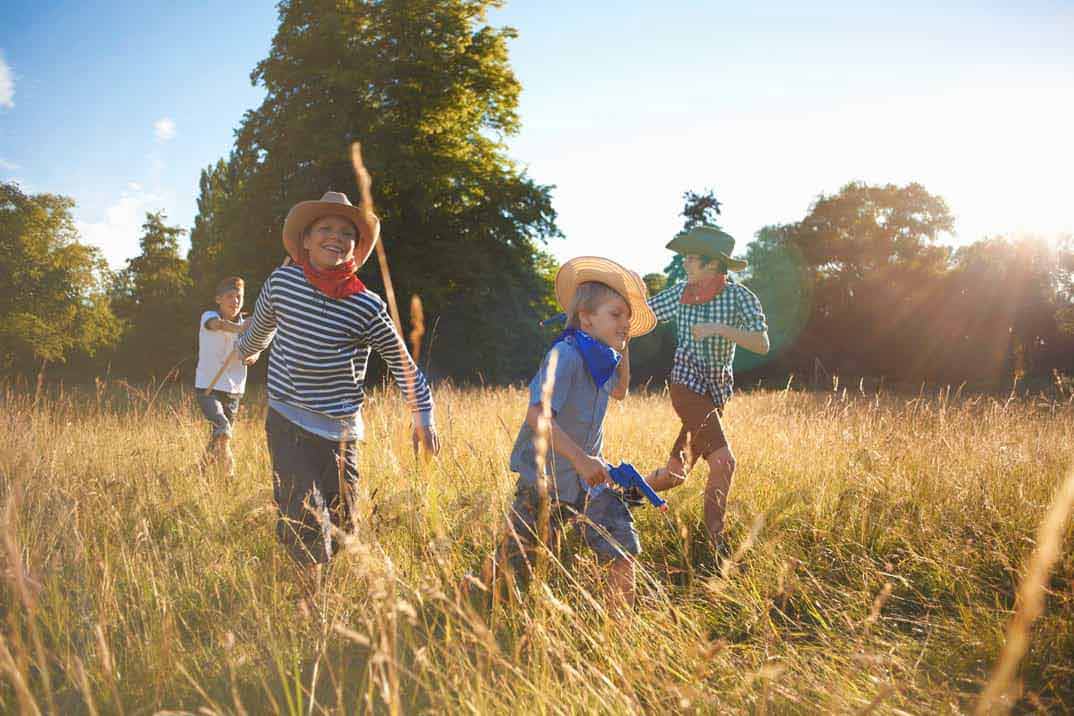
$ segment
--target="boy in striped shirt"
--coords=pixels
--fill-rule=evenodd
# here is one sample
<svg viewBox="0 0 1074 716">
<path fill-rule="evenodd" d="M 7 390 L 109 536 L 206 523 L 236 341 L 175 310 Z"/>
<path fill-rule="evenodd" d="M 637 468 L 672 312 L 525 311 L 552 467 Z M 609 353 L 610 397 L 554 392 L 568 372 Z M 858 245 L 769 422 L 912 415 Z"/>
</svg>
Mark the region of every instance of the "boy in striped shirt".
<svg viewBox="0 0 1074 716">
<path fill-rule="evenodd" d="M 674 238 L 666 248 L 683 255 L 687 281 L 670 287 L 649 299 L 649 305 L 660 322 L 675 321 L 677 344 L 673 366 L 668 382 L 672 404 L 681 422 L 680 432 L 673 446 L 667 465 L 646 478 L 655 491 L 665 490 L 681 484 L 697 459 L 704 458 L 709 468 L 704 497 L 704 521 L 710 541 L 717 551 L 726 551 L 720 536 L 723 529 L 727 495 L 735 468 L 735 460 L 721 424 L 723 410 L 733 391 L 733 362 L 736 344 L 758 354 L 766 354 L 769 349 L 766 318 L 759 300 L 748 288 L 727 278 L 728 270 L 742 271 L 748 262 L 732 258 L 735 240 L 716 226 L 699 226 Z"/>
<path fill-rule="evenodd" d="M 274 495 L 279 511 L 276 535 L 302 569 L 307 589 L 315 595 L 321 584 L 322 566 L 330 560 L 336 547 L 332 529 L 344 527 L 349 518 L 349 499 L 358 477 L 356 442 L 364 437 L 361 410 L 365 395 L 363 384 L 371 348 L 384 359 L 413 414 L 413 440 L 435 455 L 440 449 L 433 421 L 433 400 L 428 383 L 412 359 L 381 298 L 365 288 L 355 273 L 370 255 L 379 235 L 379 220 L 372 211 L 368 173 L 360 172 L 362 203 L 356 208 L 343 193 L 328 192 L 318 201 L 303 201 L 291 208 L 283 227 L 283 242 L 293 262 L 274 270 L 261 289 L 249 327 L 237 344 L 242 356 L 254 355 L 273 343 L 268 370 L 269 407 L 266 428 L 274 475 Z"/>
</svg>

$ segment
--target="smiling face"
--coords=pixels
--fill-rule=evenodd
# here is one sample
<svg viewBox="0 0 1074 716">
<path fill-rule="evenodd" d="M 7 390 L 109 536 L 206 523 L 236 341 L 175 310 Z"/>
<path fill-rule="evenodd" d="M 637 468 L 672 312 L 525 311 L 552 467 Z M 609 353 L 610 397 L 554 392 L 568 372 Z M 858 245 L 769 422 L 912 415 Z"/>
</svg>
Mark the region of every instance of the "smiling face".
<svg viewBox="0 0 1074 716">
<path fill-rule="evenodd" d="M 683 258 L 683 267 L 687 277 L 687 281 L 692 283 L 712 278 L 722 273 L 720 260 L 710 260 L 700 255 L 694 254 L 686 254 Z"/>
<path fill-rule="evenodd" d="M 625 349 L 629 336 L 631 312 L 629 304 L 618 294 L 612 294 L 600 303 L 594 311 L 580 311 L 578 315 L 580 326 L 585 332 L 609 346 L 620 351 Z"/>
<path fill-rule="evenodd" d="M 215 300 L 219 308 L 219 312 L 222 318 L 229 321 L 233 320 L 238 316 L 244 301 L 244 293 L 243 288 L 239 287 L 216 295 Z"/>
<path fill-rule="evenodd" d="M 309 259 L 314 268 L 325 270 L 334 268 L 353 258 L 358 234 L 355 226 L 347 219 L 336 216 L 325 216 L 314 221 L 303 236 L 303 247 L 308 253 Z"/>
</svg>

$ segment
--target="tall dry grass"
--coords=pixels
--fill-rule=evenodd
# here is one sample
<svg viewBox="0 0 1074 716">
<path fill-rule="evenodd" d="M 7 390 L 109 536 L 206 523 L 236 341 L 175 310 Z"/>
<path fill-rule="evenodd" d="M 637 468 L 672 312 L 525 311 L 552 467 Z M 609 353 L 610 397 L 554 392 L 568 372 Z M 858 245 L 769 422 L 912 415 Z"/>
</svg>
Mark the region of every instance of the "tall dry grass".
<svg viewBox="0 0 1074 716">
<path fill-rule="evenodd" d="M 3 584 L 0 653 L 0 712 L 172 713 L 539 712 L 959 713 L 974 710 L 1007 641 L 1008 623 L 1025 629 L 1024 653 L 996 692 L 1021 709 L 1074 710 L 1074 569 L 1069 518 L 1054 520 L 1050 569 L 1026 571 L 1045 515 L 1071 465 L 1074 408 L 1041 400 L 954 399 L 949 393 L 911 399 L 848 393 L 756 392 L 735 397 L 725 418 L 739 466 L 732 488 L 728 526 L 738 560 L 719 576 L 698 575 L 693 565 L 703 556 L 700 473 L 670 496 L 669 520 L 648 507 L 635 512 L 645 551 L 640 560 L 639 604 L 631 620 L 615 621 L 604 612 L 595 560 L 570 539 L 521 606 L 489 606 L 482 592 L 466 597 L 458 587 L 496 547 L 514 481 L 506 462 L 526 405 L 522 389 L 437 390 L 438 418 L 445 448 L 429 465 L 413 459 L 408 421 L 397 392 L 374 392 L 367 408 L 356 531 L 330 575 L 322 603 L 313 611 L 301 607 L 290 564 L 275 542 L 262 396 L 248 396 L 238 431 L 236 480 L 195 469 L 208 434 L 188 390 L 136 391 L 103 384 L 95 391 L 33 398 L 7 391 L 0 412 L 0 487 Z M 608 411 L 606 456 L 650 469 L 662 461 L 677 431 L 666 396 L 634 395 Z M 1038 610 L 1019 621 L 1011 617 L 1028 597 Z M 1024 573 L 1030 596 L 1015 596 Z"/>
</svg>

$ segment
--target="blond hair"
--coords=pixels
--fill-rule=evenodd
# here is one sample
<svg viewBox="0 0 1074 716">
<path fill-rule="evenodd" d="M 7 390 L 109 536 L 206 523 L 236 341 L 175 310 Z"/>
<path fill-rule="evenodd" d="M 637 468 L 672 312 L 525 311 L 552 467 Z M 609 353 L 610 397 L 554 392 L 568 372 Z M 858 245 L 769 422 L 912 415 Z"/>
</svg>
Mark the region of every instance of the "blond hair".
<svg viewBox="0 0 1074 716">
<path fill-rule="evenodd" d="M 580 312 L 594 313 L 604 303 L 612 298 L 617 297 L 623 299 L 630 311 L 629 301 L 618 292 L 604 283 L 592 281 L 580 283 L 577 287 L 567 309 L 567 326 L 576 329 L 580 328 Z"/>
</svg>

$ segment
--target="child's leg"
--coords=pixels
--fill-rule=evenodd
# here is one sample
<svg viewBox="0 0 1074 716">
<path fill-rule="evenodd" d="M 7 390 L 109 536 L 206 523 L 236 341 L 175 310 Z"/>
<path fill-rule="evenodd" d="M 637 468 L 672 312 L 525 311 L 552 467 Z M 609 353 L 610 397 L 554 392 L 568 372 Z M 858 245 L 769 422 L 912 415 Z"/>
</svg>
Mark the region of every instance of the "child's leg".
<svg viewBox="0 0 1074 716">
<path fill-rule="evenodd" d="M 241 395 L 222 393 L 220 395 L 221 408 L 228 424 L 228 433 L 231 433 L 236 421 L 240 406 Z"/>
<path fill-rule="evenodd" d="M 203 414 L 212 426 L 212 436 L 215 440 L 221 435 L 230 434 L 230 421 L 226 415 L 224 406 L 217 391 L 206 395 L 200 389 L 196 391 L 198 404 Z"/>
<path fill-rule="evenodd" d="M 333 461 L 332 451 L 325 451 L 323 444 L 331 442 L 304 431 L 270 408 L 266 422 L 266 430 L 273 471 L 275 500 L 279 511 L 276 533 L 278 539 L 297 563 L 303 567 L 327 562 L 331 556 L 331 517 L 322 479 L 326 469 L 325 464 Z"/>
<path fill-rule="evenodd" d="M 582 532 L 586 542 L 597 554 L 599 559 L 608 566 L 609 596 L 609 606 L 614 614 L 634 605 L 635 557 L 641 553 L 640 539 L 634 525 L 632 514 L 618 494 L 611 490 L 604 490 L 589 499 L 585 507 L 585 526 Z"/>
<path fill-rule="evenodd" d="M 611 562 L 608 567 L 609 595 L 609 605 L 613 614 L 617 615 L 629 611 L 635 604 L 635 563 L 633 559 L 621 558 Z"/>
<path fill-rule="evenodd" d="M 710 468 L 704 496 L 704 520 L 710 541 L 715 547 L 719 544 L 724 524 L 727 497 L 735 468 L 735 458 L 729 446 L 725 445 L 709 455 L 705 458 Z"/>
<path fill-rule="evenodd" d="M 538 498 L 536 488 L 520 479 L 516 488 L 516 495 L 507 520 L 506 531 L 493 560 L 487 560 L 483 568 L 482 578 L 484 582 L 497 590 L 502 582 L 509 593 L 513 593 L 516 585 L 519 591 L 523 591 L 531 578 L 536 564 L 538 545 L 537 504 Z M 557 542 L 561 524 L 558 506 L 553 502 L 549 507 L 549 549 Z"/>
</svg>

